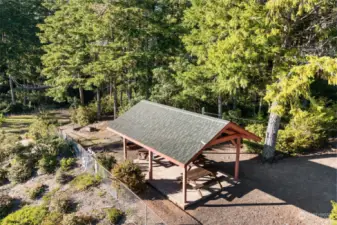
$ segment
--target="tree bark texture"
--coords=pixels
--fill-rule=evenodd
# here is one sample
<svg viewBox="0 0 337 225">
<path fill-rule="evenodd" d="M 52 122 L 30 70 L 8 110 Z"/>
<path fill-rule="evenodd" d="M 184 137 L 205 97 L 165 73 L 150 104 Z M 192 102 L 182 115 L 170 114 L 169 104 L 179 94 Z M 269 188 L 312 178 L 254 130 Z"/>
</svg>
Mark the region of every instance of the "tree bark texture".
<svg viewBox="0 0 337 225">
<path fill-rule="evenodd" d="M 220 94 L 218 96 L 218 118 L 220 118 L 221 120 L 223 112 L 222 109 L 222 98 Z"/>
<path fill-rule="evenodd" d="M 83 104 L 84 106 L 84 92 L 82 87 L 79 87 L 80 102 L 82 106 Z"/>
<path fill-rule="evenodd" d="M 101 116 L 101 102 L 100 89 L 97 89 L 97 120 L 100 120 Z"/>
<path fill-rule="evenodd" d="M 9 83 L 10 87 L 11 99 L 11 103 L 14 104 L 16 103 L 16 99 L 14 90 L 13 81 L 11 78 L 11 76 L 9 76 Z"/>
<path fill-rule="evenodd" d="M 117 104 L 118 100 L 117 93 L 117 87 L 116 80 L 114 80 L 113 83 L 113 94 L 114 104 L 113 102 L 114 106 L 113 105 L 114 113 L 114 119 L 116 119 L 118 114 L 118 108 Z"/>
<path fill-rule="evenodd" d="M 267 128 L 264 147 L 262 154 L 264 160 L 268 161 L 272 161 L 273 157 L 274 159 L 275 152 L 275 148 L 277 140 L 277 136 L 280 124 L 281 118 L 280 116 L 275 113 L 271 112 L 269 116 L 268 126 Z M 277 105 L 277 102 L 273 102 L 272 107 L 272 108 Z"/>
</svg>

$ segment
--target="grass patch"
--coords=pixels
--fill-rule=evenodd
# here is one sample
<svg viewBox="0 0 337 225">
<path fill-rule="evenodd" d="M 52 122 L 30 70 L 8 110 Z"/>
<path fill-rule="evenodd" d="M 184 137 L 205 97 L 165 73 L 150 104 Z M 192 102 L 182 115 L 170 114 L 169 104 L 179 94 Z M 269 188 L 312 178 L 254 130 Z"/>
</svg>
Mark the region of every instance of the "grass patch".
<svg viewBox="0 0 337 225">
<path fill-rule="evenodd" d="M 36 199 L 42 197 L 43 195 L 46 191 L 48 187 L 48 186 L 41 184 L 37 184 L 36 186 L 29 191 L 29 197 L 32 199 Z"/>
<path fill-rule="evenodd" d="M 102 179 L 102 178 L 98 176 L 94 176 L 90 174 L 86 173 L 84 173 L 78 176 L 70 183 L 76 190 L 81 191 L 85 190 L 91 187 L 95 187 L 99 185 L 101 183 Z"/>
<path fill-rule="evenodd" d="M 122 211 L 116 208 L 110 208 L 112 209 L 107 209 L 106 211 L 106 215 L 108 219 L 111 224 L 115 224 L 119 222 L 125 215 Z"/>
<path fill-rule="evenodd" d="M 26 206 L 15 212 L 10 214 L 1 221 L 1 225 L 40 225 L 44 217 L 47 215 L 48 211 L 46 207 L 42 206 Z"/>
</svg>

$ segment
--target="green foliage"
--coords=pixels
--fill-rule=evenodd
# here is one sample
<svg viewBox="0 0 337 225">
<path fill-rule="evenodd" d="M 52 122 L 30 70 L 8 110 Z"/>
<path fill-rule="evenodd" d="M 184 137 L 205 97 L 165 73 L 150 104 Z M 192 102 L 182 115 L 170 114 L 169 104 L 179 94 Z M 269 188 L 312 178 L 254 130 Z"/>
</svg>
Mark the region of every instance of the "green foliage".
<svg viewBox="0 0 337 225">
<path fill-rule="evenodd" d="M 22 150 L 22 146 L 20 146 L 16 143 L 19 141 L 19 136 L 11 134 L 6 133 L 3 131 L 1 131 L 0 134 L 0 144 L 1 142 L 0 149 L 0 162 L 2 162 L 9 159 L 10 156 L 14 154 L 19 150 Z"/>
<path fill-rule="evenodd" d="M 62 185 L 63 185 L 69 182 L 75 178 L 71 175 L 66 173 L 61 169 L 57 171 L 55 178 L 58 183 Z"/>
<path fill-rule="evenodd" d="M 48 214 L 48 210 L 45 207 L 41 206 L 24 206 L 24 207 L 15 212 L 10 214 L 6 217 L 2 221 L 1 225 L 40 225 L 43 220 L 44 217 Z"/>
<path fill-rule="evenodd" d="M 2 113 L 0 113 L 0 125 L 2 125 L 6 120 L 6 119 Z"/>
<path fill-rule="evenodd" d="M 90 225 L 94 224 L 95 220 L 92 216 L 84 215 L 76 215 L 75 213 L 71 213 L 73 214 L 65 215 L 63 218 L 62 225 Z"/>
<path fill-rule="evenodd" d="M 45 216 L 41 224 L 42 225 L 57 225 L 61 224 L 63 218 L 63 214 L 58 212 L 51 212 L 46 216 Z"/>
<path fill-rule="evenodd" d="M 47 205 L 46 206 L 50 204 L 52 198 L 55 194 L 58 190 L 59 192 L 59 188 L 56 188 L 51 191 L 45 194 L 42 199 L 43 199 L 43 205 Z"/>
<path fill-rule="evenodd" d="M 71 143 L 59 137 L 55 136 L 50 136 L 50 137 L 38 140 L 35 149 L 39 156 L 40 155 L 47 154 L 56 155 L 62 157 L 72 157 L 74 156 L 74 152 Z"/>
<path fill-rule="evenodd" d="M 8 215 L 11 211 L 14 205 L 14 199 L 7 195 L 0 195 L 0 220 Z"/>
<path fill-rule="evenodd" d="M 51 124 L 49 120 L 37 117 L 38 118 L 35 118 L 33 122 L 29 127 L 28 135 L 33 138 L 37 140 L 38 139 L 49 138 L 47 137 L 54 136 L 55 134 L 55 128 L 54 124 Z"/>
<path fill-rule="evenodd" d="M 59 192 L 61 193 L 58 193 L 53 196 L 52 197 L 50 203 L 50 209 L 53 211 L 60 213 L 70 213 L 76 210 L 76 204 L 73 200 L 68 194 L 64 192 Z"/>
<path fill-rule="evenodd" d="M 60 166 L 61 170 L 66 171 L 68 171 L 72 169 L 76 166 L 76 160 L 77 162 L 76 158 L 63 158 L 60 162 Z"/>
<path fill-rule="evenodd" d="M 94 176 L 90 174 L 86 173 L 84 173 L 78 176 L 70 183 L 76 190 L 81 191 L 85 190 L 91 187 L 95 187 L 99 185 L 101 182 L 102 178 L 98 176 Z"/>
<path fill-rule="evenodd" d="M 16 156 L 15 158 L 11 160 L 11 165 L 8 172 L 8 178 L 11 182 L 18 183 L 22 183 L 28 180 L 33 174 L 33 167 L 34 167 L 31 160 L 21 156 Z"/>
<path fill-rule="evenodd" d="M 108 219 L 108 221 L 112 224 L 117 224 L 122 218 L 125 214 L 120 210 L 116 208 L 110 208 L 112 209 L 107 209 L 106 211 L 106 215 Z"/>
<path fill-rule="evenodd" d="M 98 154 L 97 157 L 98 160 L 101 165 L 109 171 L 113 168 L 117 161 L 116 160 L 114 156 L 112 155 L 110 155 L 102 153 L 103 154 Z"/>
<path fill-rule="evenodd" d="M 331 221 L 332 225 L 337 225 L 337 202 L 333 201 L 331 201 L 332 207 L 331 214 L 330 212 L 329 218 Z"/>
<path fill-rule="evenodd" d="M 310 149 L 317 148 L 324 144 L 328 137 L 329 129 L 333 126 L 335 120 L 333 115 L 332 117 L 333 112 L 327 112 L 327 110 L 321 109 L 320 110 L 312 109 L 308 111 L 298 109 L 290 111 L 293 116 L 290 121 L 285 127 L 284 129 L 279 131 L 278 138 L 278 144 L 277 149 L 280 151 L 292 153 Z"/>
<path fill-rule="evenodd" d="M 58 163 L 57 156 L 52 154 L 46 153 L 48 154 L 44 154 L 42 157 L 38 162 L 38 167 L 40 172 L 45 173 L 54 173 L 58 165 Z"/>
<path fill-rule="evenodd" d="M 244 140 L 244 143 L 249 153 L 261 153 L 263 148 L 264 140 L 265 136 L 266 126 L 262 124 L 251 124 L 247 126 L 246 125 L 245 129 L 258 136 L 262 138 L 262 140 L 258 143 L 250 141 Z"/>
<path fill-rule="evenodd" d="M 8 172 L 4 169 L 0 168 L 0 186 L 5 184 L 5 182 L 6 184 L 8 180 L 7 175 Z"/>
<path fill-rule="evenodd" d="M 132 162 L 128 160 L 121 163 L 122 164 L 117 164 L 112 170 L 114 177 L 121 181 L 125 184 L 132 190 L 136 192 L 136 193 L 141 191 L 144 190 L 145 186 L 145 178 L 140 168 L 137 164 L 132 163 Z"/>
<path fill-rule="evenodd" d="M 113 108 L 114 102 L 113 98 L 109 96 L 105 96 L 105 97 L 101 99 L 101 102 L 102 114 L 107 115 L 111 115 L 113 112 Z"/>
<path fill-rule="evenodd" d="M 71 112 L 71 118 L 72 122 L 80 125 L 83 126 L 87 125 L 95 121 L 96 117 L 96 111 L 94 107 L 89 105 L 90 106 L 80 106 L 76 109 L 73 109 Z"/>
<path fill-rule="evenodd" d="M 34 200 L 35 199 L 42 197 L 43 195 L 46 191 L 48 187 L 48 186 L 42 184 L 38 184 L 36 185 L 30 189 L 29 193 L 29 197 Z"/>
</svg>

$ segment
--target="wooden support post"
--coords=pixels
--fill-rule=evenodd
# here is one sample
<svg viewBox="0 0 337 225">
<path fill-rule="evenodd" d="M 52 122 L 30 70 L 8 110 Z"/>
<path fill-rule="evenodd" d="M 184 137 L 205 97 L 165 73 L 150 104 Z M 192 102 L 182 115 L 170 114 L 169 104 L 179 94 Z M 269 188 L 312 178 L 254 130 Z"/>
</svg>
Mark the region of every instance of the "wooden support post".
<svg viewBox="0 0 337 225">
<path fill-rule="evenodd" d="M 123 136 L 123 148 L 124 156 L 124 160 L 127 160 L 127 141 Z"/>
<path fill-rule="evenodd" d="M 149 156 L 148 154 L 149 162 L 149 172 L 148 176 L 149 175 L 148 179 L 151 180 L 152 180 L 153 176 L 153 162 L 152 164 L 153 160 L 153 152 L 151 151 L 149 151 Z"/>
<path fill-rule="evenodd" d="M 237 138 L 236 141 L 236 154 L 235 169 L 235 181 L 238 181 L 239 177 L 239 162 L 240 154 L 241 142 L 241 138 Z"/>
<path fill-rule="evenodd" d="M 183 184 L 183 203 L 185 204 L 187 201 L 187 173 L 186 168 L 184 165 L 183 172 L 183 178 L 182 176 L 183 180 L 182 178 Z"/>
</svg>

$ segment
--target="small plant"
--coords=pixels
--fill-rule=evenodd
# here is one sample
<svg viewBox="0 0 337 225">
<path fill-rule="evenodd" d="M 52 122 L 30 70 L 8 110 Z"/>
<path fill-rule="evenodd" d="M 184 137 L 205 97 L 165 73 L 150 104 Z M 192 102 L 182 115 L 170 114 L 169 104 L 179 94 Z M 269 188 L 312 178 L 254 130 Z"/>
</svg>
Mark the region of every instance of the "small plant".
<svg viewBox="0 0 337 225">
<path fill-rule="evenodd" d="M 8 181 L 7 175 L 7 171 L 3 169 L 0 168 L 0 186 L 6 184 Z"/>
<path fill-rule="evenodd" d="M 23 158 L 25 157 L 16 156 L 11 162 L 11 166 L 9 169 L 8 174 L 8 178 L 11 182 L 18 183 L 22 183 L 28 180 L 32 176 L 33 172 L 33 166 L 29 159 Z"/>
<path fill-rule="evenodd" d="M 102 165 L 104 167 L 108 170 L 111 171 L 112 167 L 113 168 L 117 161 L 116 160 L 114 156 L 112 155 L 103 154 L 99 154 L 97 157 L 98 160 Z"/>
<path fill-rule="evenodd" d="M 22 225 L 40 225 L 45 216 L 47 215 L 48 211 L 45 207 L 41 206 L 25 206 L 19 210 L 15 212 L 10 214 L 1 221 L 1 225 L 17 225 L 15 224 Z"/>
<path fill-rule="evenodd" d="M 2 125 L 6 120 L 3 114 L 1 112 L 0 114 L 0 125 Z"/>
<path fill-rule="evenodd" d="M 59 189 L 60 188 L 56 188 L 51 191 L 45 194 L 42 199 L 43 199 L 43 205 L 49 205 L 52 198 Z"/>
<path fill-rule="evenodd" d="M 57 182 L 58 182 L 58 183 L 63 185 L 68 183 L 69 182 L 75 178 L 72 175 L 68 174 L 61 170 L 58 170 L 55 177 Z"/>
<path fill-rule="evenodd" d="M 94 224 L 95 220 L 92 216 L 82 215 L 77 215 L 73 213 L 72 214 L 66 215 L 64 217 L 62 223 L 62 225 L 89 225 Z"/>
<path fill-rule="evenodd" d="M 36 186 L 32 188 L 29 192 L 29 197 L 32 199 L 36 199 L 42 197 L 42 196 L 46 191 L 48 187 L 48 186 L 41 184 L 37 184 Z"/>
<path fill-rule="evenodd" d="M 14 199 L 7 195 L 1 195 L 0 198 L 0 219 L 8 215 L 12 209 L 13 205 Z"/>
<path fill-rule="evenodd" d="M 50 206 L 51 210 L 60 213 L 69 213 L 73 212 L 76 208 L 76 204 L 66 193 L 62 192 L 52 197 L 50 204 Z"/>
<path fill-rule="evenodd" d="M 38 118 L 35 118 L 33 122 L 29 127 L 28 135 L 36 140 L 40 139 L 47 138 L 54 135 L 55 131 L 55 126 L 52 124 L 51 124 L 49 120 L 37 117 Z"/>
<path fill-rule="evenodd" d="M 333 225 L 337 225 L 337 202 L 333 201 L 331 201 L 332 207 L 331 213 L 330 213 L 329 217 L 331 221 L 331 224 Z"/>
<path fill-rule="evenodd" d="M 121 210 L 114 208 L 110 208 L 112 209 L 107 209 L 106 211 L 106 215 L 108 219 L 108 220 L 111 224 L 115 224 L 119 222 L 123 217 L 125 215 Z"/>
<path fill-rule="evenodd" d="M 58 156 L 50 154 L 46 154 L 42 156 L 42 157 L 38 162 L 38 167 L 40 172 L 45 173 L 51 173 L 55 172 L 55 170 L 58 164 L 57 157 Z"/>
<path fill-rule="evenodd" d="M 71 183 L 71 184 L 76 190 L 81 191 L 88 189 L 90 187 L 94 187 L 99 185 L 102 179 L 102 178 L 98 176 L 94 176 L 87 173 L 85 173 L 76 177 Z"/>
<path fill-rule="evenodd" d="M 122 163 L 115 166 L 112 172 L 114 176 L 125 184 L 132 190 L 136 192 L 138 192 L 142 191 L 145 187 L 145 178 L 139 166 L 127 160 Z"/>
<path fill-rule="evenodd" d="M 43 220 L 41 224 L 42 225 L 57 225 L 61 224 L 63 218 L 63 214 L 58 212 L 52 212 L 48 214 Z"/>
<path fill-rule="evenodd" d="M 68 171 L 70 170 L 76 166 L 76 159 L 74 158 L 63 158 L 60 162 L 61 170 L 64 171 Z"/>
</svg>

